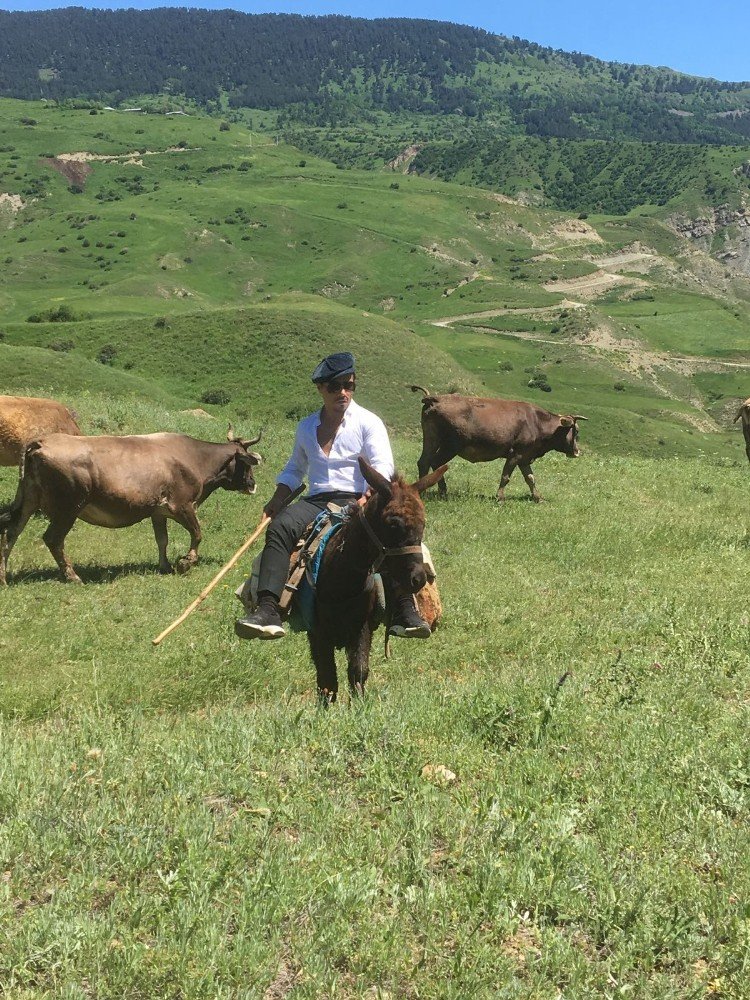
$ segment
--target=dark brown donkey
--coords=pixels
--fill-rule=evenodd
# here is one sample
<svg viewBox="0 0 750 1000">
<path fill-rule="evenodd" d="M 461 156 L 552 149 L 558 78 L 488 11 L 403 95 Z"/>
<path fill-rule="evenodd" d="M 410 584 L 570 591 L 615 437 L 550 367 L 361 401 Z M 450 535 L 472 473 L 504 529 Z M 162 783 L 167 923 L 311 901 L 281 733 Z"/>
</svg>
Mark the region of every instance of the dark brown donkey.
<svg viewBox="0 0 750 1000">
<path fill-rule="evenodd" d="M 338 689 L 335 648 L 344 648 L 347 654 L 349 687 L 353 695 L 362 695 L 369 672 L 369 659 L 373 633 L 380 623 L 373 574 L 380 566 L 393 583 L 411 593 L 419 591 L 426 581 L 421 545 L 425 526 L 425 513 L 420 494 L 440 479 L 448 467 L 442 466 L 410 486 L 399 474 L 390 482 L 360 457 L 359 462 L 362 473 L 374 492 L 364 507 L 358 507 L 355 513 L 332 538 L 323 556 L 317 582 L 314 627 L 308 634 L 312 656 L 316 667 L 318 692 L 323 703 L 335 702 Z"/>
</svg>

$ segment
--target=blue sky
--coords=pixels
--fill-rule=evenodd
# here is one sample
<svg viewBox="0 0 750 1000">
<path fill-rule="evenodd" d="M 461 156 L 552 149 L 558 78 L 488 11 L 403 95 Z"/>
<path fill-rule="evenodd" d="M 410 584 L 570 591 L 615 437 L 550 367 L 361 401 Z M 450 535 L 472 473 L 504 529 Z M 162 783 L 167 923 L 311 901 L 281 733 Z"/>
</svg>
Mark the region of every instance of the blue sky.
<svg viewBox="0 0 750 1000">
<path fill-rule="evenodd" d="M 220 9 L 228 7 L 254 13 L 273 11 L 306 14 L 342 14 L 365 17 L 408 17 L 450 21 L 481 27 L 496 33 L 517 36 L 568 51 L 575 50 L 609 60 L 667 66 L 684 72 L 726 80 L 750 80 L 750 2 L 743 0 L 604 0 L 521 0 L 506 4 L 499 0 L 410 0 L 409 4 L 398 0 L 306 0 L 302 2 L 236 2 L 216 0 L 203 3 L 193 0 L 193 6 Z M 0 10 L 35 10 L 69 6 L 71 0 L 0 0 Z M 76 6 L 138 7 L 189 6 L 189 0 L 169 5 L 164 0 L 90 3 L 77 0 Z"/>
</svg>

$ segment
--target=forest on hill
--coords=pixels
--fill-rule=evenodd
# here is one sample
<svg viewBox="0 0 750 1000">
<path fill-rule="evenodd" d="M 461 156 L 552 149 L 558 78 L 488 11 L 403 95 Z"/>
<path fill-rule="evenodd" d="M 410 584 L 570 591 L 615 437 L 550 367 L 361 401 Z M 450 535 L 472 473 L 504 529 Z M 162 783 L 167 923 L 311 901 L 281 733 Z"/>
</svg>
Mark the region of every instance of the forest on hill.
<svg viewBox="0 0 750 1000">
<path fill-rule="evenodd" d="M 695 77 L 667 69 L 608 62 L 454 24 L 405 18 L 368 20 L 337 16 L 311 17 L 169 8 L 149 10 L 87 10 L 75 7 L 43 12 L 0 12 L 0 95 L 25 99 L 93 99 L 114 103 L 147 94 L 170 94 L 206 107 L 285 109 L 294 119 L 320 125 L 361 119 L 376 112 L 407 112 L 436 115 L 457 114 L 468 120 L 489 120 L 515 134 L 573 139 L 621 138 L 680 143 L 738 144 L 750 137 L 750 85 Z"/>
</svg>

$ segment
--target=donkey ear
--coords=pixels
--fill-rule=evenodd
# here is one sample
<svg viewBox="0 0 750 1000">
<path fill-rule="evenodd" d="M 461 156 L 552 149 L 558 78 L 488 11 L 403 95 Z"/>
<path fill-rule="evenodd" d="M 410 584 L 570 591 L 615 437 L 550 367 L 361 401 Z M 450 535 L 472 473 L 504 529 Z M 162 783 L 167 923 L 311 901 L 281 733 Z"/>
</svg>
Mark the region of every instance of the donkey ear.
<svg viewBox="0 0 750 1000">
<path fill-rule="evenodd" d="M 427 475 L 421 478 L 410 487 L 420 493 L 425 491 L 440 480 L 449 468 L 449 464 L 444 464 Z"/>
<path fill-rule="evenodd" d="M 392 499 L 392 490 L 391 483 L 380 473 L 362 457 L 358 458 L 360 469 L 367 483 L 377 492 L 387 500 Z"/>
</svg>

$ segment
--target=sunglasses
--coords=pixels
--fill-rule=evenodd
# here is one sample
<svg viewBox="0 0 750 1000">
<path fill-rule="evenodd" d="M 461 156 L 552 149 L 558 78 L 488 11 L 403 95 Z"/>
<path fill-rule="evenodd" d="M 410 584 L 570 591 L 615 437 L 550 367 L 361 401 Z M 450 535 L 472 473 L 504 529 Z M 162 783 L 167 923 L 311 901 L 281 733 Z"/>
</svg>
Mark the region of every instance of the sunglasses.
<svg viewBox="0 0 750 1000">
<path fill-rule="evenodd" d="M 340 382 L 334 381 L 325 383 L 324 386 L 327 392 L 331 394 L 337 393 L 343 389 L 345 391 L 352 394 L 355 390 L 356 386 L 355 380 L 349 380 L 345 382 Z"/>
</svg>

